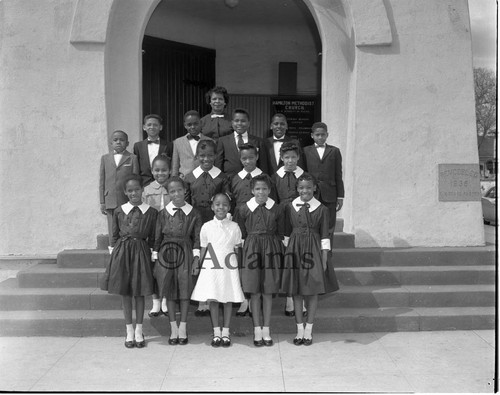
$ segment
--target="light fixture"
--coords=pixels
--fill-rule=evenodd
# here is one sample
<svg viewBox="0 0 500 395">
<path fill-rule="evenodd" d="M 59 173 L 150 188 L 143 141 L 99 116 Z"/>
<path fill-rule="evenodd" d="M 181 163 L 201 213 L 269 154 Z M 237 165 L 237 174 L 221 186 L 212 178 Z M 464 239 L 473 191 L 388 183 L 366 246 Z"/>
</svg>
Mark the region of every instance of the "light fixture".
<svg viewBox="0 0 500 395">
<path fill-rule="evenodd" d="M 230 8 L 234 8 L 239 5 L 239 0 L 225 0 L 225 5 Z"/>
</svg>

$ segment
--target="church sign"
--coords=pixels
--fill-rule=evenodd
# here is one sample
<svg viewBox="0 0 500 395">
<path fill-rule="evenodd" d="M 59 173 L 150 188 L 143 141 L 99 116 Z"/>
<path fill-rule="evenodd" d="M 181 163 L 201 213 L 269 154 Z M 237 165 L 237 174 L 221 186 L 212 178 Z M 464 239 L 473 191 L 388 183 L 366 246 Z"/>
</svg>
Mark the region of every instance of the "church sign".
<svg viewBox="0 0 500 395">
<path fill-rule="evenodd" d="M 481 201 L 480 176 L 478 164 L 439 164 L 439 201 Z"/>
</svg>

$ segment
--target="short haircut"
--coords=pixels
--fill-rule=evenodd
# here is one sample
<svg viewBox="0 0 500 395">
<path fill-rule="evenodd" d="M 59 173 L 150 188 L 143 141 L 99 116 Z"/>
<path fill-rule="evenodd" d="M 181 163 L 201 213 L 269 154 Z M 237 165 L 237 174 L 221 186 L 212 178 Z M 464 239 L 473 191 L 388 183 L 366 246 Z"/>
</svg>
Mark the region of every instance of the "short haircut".
<svg viewBox="0 0 500 395">
<path fill-rule="evenodd" d="M 214 154 L 217 152 L 217 148 L 215 142 L 212 140 L 200 140 L 196 148 L 196 155 L 197 155 L 203 150 L 207 150 L 205 149 L 210 148 L 213 150 Z"/>
<path fill-rule="evenodd" d="M 297 179 L 297 186 L 300 181 L 311 181 L 316 187 L 318 184 L 318 183 L 316 179 L 312 174 L 305 172 Z"/>
<path fill-rule="evenodd" d="M 167 164 L 167 166 L 170 170 L 170 162 L 171 160 L 169 156 L 165 153 L 161 153 L 154 158 L 152 162 L 152 167 L 154 166 L 155 162 L 160 161 L 161 161 Z"/>
<path fill-rule="evenodd" d="M 116 130 L 112 133 L 111 138 L 114 134 L 118 133 L 122 133 L 125 137 L 127 142 L 128 140 L 128 134 L 125 132 L 121 130 Z"/>
<path fill-rule="evenodd" d="M 206 103 L 210 105 L 211 99 L 211 97 L 213 93 L 220 94 L 222 95 L 226 104 L 226 106 L 229 102 L 229 96 L 227 91 L 226 88 L 220 86 L 216 86 L 208 91 L 205 95 Z"/>
<path fill-rule="evenodd" d="M 281 156 L 285 153 L 291 151 L 295 151 L 299 157 L 300 155 L 300 150 L 298 145 L 293 141 L 287 141 L 289 142 L 285 142 L 281 145 L 280 152 L 280 156 Z"/>
<path fill-rule="evenodd" d="M 184 115 L 184 116 L 183 120 L 185 121 L 188 116 L 195 116 L 199 118 L 200 118 L 200 115 L 198 111 L 194 110 L 191 110 L 187 111 Z"/>
<path fill-rule="evenodd" d="M 274 122 L 275 118 L 284 118 L 286 122 L 287 120 L 287 119 L 285 115 L 281 113 L 277 113 L 273 115 L 271 119 L 271 122 Z"/>
<path fill-rule="evenodd" d="M 253 190 L 257 182 L 265 182 L 270 190 L 272 187 L 272 183 L 271 179 L 267 174 L 263 173 L 261 174 L 256 176 L 251 179 L 250 186 L 252 190 Z"/>
<path fill-rule="evenodd" d="M 245 114 L 248 120 L 250 120 L 250 116 L 247 110 L 242 108 L 236 108 L 232 113 L 232 118 L 233 120 L 237 113 L 238 114 Z"/>
<path fill-rule="evenodd" d="M 216 193 L 213 197 L 212 195 L 211 202 L 215 201 L 215 199 L 219 196 L 224 196 L 227 200 L 229 204 L 231 204 L 231 200 L 229 196 L 226 193 L 220 192 L 218 193 Z"/>
<path fill-rule="evenodd" d="M 163 124 L 163 120 L 162 119 L 159 115 L 155 114 L 149 114 L 144 117 L 143 124 L 146 124 L 147 120 L 153 118 L 158 120 L 161 126 Z"/>
<path fill-rule="evenodd" d="M 256 155 L 260 155 L 259 154 L 257 147 L 249 143 L 244 143 L 246 144 L 242 144 L 239 148 L 240 152 L 240 156 L 241 156 L 241 152 L 247 150 L 252 150 L 254 151 Z"/>
<path fill-rule="evenodd" d="M 186 185 L 184 181 L 181 177 L 177 176 L 172 176 L 166 181 L 165 185 L 165 189 L 168 191 L 170 184 L 176 182 L 180 183 L 182 185 L 183 189 L 186 189 Z"/>
<path fill-rule="evenodd" d="M 123 188 L 125 191 L 127 183 L 131 181 L 137 181 L 140 185 L 142 189 L 143 187 L 143 180 L 141 176 L 136 174 L 130 174 L 125 177 L 124 177 L 122 181 L 123 185 Z"/>
<path fill-rule="evenodd" d="M 328 131 L 327 125 L 325 123 L 321 122 L 317 122 L 313 124 L 311 128 L 312 132 L 319 128 L 325 129 L 325 131 Z"/>
</svg>

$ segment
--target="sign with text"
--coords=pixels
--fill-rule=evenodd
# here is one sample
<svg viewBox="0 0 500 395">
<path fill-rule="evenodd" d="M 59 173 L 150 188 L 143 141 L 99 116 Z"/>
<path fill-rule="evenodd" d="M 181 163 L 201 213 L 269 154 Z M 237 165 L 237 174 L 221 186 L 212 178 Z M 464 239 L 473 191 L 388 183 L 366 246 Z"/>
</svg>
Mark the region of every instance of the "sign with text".
<svg viewBox="0 0 500 395">
<path fill-rule="evenodd" d="M 480 180 L 479 165 L 475 164 L 438 164 L 439 177 L 439 201 L 480 201 L 481 197 Z"/>
<path fill-rule="evenodd" d="M 319 111 L 319 101 L 317 96 L 276 96 L 271 98 L 271 115 L 278 113 L 284 114 L 286 116 L 288 125 L 288 130 L 287 134 L 297 139 L 301 142 L 302 146 L 312 144 L 312 138 L 310 137 L 312 124 L 316 121 Z"/>
</svg>

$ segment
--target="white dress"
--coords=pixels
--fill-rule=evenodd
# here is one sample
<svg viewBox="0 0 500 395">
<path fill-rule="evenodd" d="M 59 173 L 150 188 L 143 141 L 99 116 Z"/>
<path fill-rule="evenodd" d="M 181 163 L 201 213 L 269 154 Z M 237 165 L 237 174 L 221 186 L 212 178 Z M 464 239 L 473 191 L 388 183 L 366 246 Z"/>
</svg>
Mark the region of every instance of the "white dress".
<svg viewBox="0 0 500 395">
<path fill-rule="evenodd" d="M 228 219 L 220 220 L 215 218 L 202 226 L 200 233 L 200 246 L 208 248 L 201 267 L 199 276 L 191 297 L 192 300 L 204 302 L 207 301 L 217 301 L 221 303 L 233 302 L 238 303 L 243 302 L 245 298 L 242 290 L 239 276 L 238 265 L 234 249 L 235 245 L 241 244 L 241 232 L 238 224 Z"/>
</svg>

